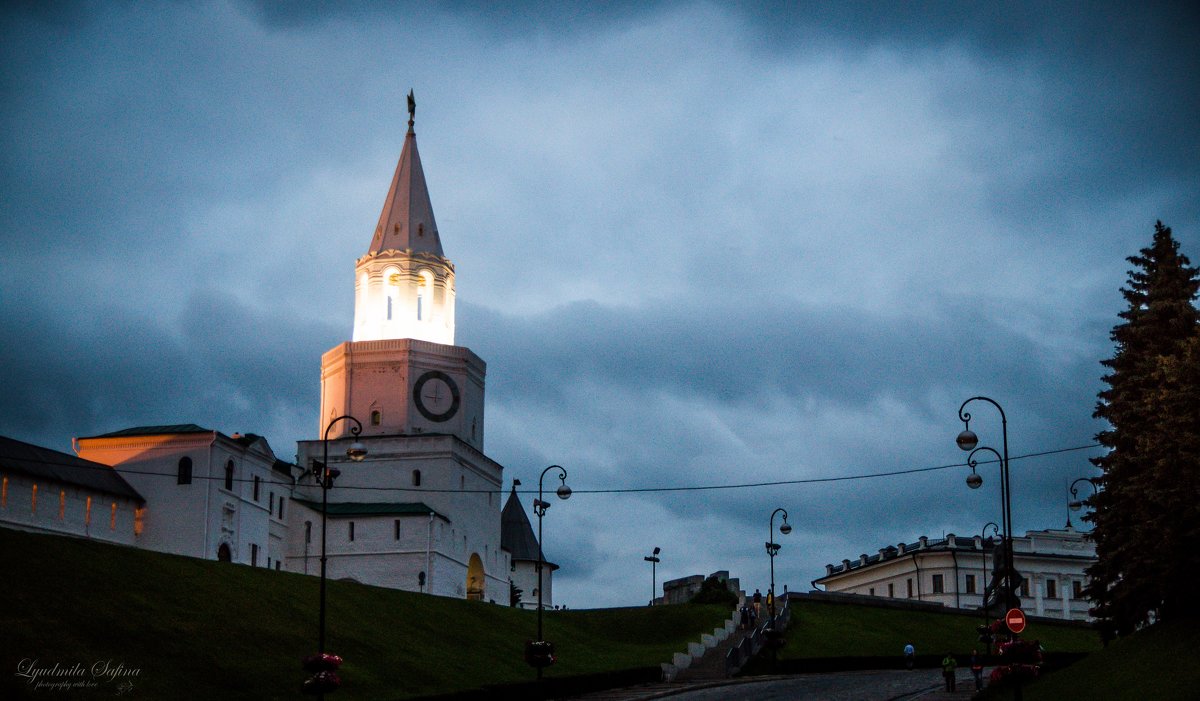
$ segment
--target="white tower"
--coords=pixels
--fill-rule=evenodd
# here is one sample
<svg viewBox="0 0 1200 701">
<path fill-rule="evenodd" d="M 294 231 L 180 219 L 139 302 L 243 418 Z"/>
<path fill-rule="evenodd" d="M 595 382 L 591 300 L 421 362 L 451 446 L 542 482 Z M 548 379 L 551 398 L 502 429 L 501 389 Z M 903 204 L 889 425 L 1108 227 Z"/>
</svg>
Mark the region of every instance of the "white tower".
<svg viewBox="0 0 1200 701">
<path fill-rule="evenodd" d="M 322 355 L 320 412 L 317 439 L 297 444 L 297 461 L 305 469 L 326 458 L 342 472 L 328 495 L 329 576 L 438 595 L 507 602 L 511 559 L 501 543 L 500 488 L 503 468 L 483 453 L 485 363 L 469 349 L 454 345 L 454 266 L 443 254 L 413 130 L 415 106 L 410 92 L 408 133 L 368 252 L 355 263 L 356 297 L 353 337 Z M 314 547 L 319 540 L 322 492 L 310 472 L 299 480 L 290 519 L 289 570 L 314 572 Z M 355 424 L 347 415 L 362 423 L 361 439 L 368 451 L 365 461 L 352 463 L 345 456 Z"/>
</svg>

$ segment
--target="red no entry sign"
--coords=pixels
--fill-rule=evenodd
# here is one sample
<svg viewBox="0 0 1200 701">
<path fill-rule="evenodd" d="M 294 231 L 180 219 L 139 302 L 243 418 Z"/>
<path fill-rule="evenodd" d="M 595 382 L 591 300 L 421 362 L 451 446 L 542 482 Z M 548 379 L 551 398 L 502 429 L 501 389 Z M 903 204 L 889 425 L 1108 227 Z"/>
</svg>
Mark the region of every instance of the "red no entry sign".
<svg viewBox="0 0 1200 701">
<path fill-rule="evenodd" d="M 1009 630 L 1015 634 L 1019 634 L 1026 628 L 1026 617 L 1023 611 L 1018 608 L 1012 608 L 1005 614 L 1005 622 Z"/>
</svg>

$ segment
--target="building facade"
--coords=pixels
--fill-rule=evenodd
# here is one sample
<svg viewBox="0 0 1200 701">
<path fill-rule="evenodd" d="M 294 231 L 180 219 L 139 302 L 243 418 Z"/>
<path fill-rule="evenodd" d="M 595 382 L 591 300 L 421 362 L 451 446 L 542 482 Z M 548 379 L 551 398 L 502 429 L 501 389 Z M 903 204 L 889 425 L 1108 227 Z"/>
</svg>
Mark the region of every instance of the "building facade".
<svg viewBox="0 0 1200 701">
<path fill-rule="evenodd" d="M 0 436 L 0 523 L 7 527 L 34 532 L 67 535 L 125 545 L 140 546 L 144 540 L 144 523 L 146 499 L 128 482 L 107 466 L 68 454 Z"/>
<path fill-rule="evenodd" d="M 228 435 L 192 424 L 129 428 L 96 436 L 76 438 L 73 446 L 80 457 L 112 467 L 146 497 L 145 524 L 137 545 L 145 549 L 282 570 L 286 555 L 287 519 L 295 466 L 277 459 L 265 438 L 252 434 Z"/>
<path fill-rule="evenodd" d="M 880 548 L 877 553 L 826 565 L 826 574 L 811 583 L 829 592 L 933 602 L 956 608 L 977 609 L 984 605 L 985 593 L 998 552 L 999 540 L 950 535 L 937 541 L 921 535 L 918 541 Z M 1075 620 L 1090 620 L 1089 603 L 1081 595 L 1087 580 L 1084 570 L 1096 561 L 1095 546 L 1085 534 L 1068 527 L 1061 530 L 1030 531 L 1013 541 L 1014 568 L 1026 578 L 1021 590 L 1021 604 L 1026 614 Z"/>
</svg>

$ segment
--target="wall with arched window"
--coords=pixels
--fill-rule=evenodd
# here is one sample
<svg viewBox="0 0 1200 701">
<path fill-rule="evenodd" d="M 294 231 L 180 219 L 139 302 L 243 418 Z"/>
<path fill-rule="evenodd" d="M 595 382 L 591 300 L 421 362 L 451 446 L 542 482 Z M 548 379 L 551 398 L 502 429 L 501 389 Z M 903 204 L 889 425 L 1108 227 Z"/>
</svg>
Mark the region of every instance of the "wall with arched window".
<svg viewBox="0 0 1200 701">
<path fill-rule="evenodd" d="M 193 463 L 190 457 L 184 456 L 178 461 L 177 470 L 177 484 L 182 485 L 191 484 L 192 480 Z"/>
</svg>

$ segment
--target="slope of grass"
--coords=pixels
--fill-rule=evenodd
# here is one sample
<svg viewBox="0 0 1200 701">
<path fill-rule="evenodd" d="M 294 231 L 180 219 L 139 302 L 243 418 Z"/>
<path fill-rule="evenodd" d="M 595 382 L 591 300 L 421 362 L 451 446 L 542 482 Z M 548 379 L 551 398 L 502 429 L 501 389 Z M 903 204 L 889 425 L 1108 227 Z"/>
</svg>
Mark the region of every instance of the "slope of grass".
<svg viewBox="0 0 1200 701">
<path fill-rule="evenodd" d="M 1200 697 L 1200 666 L 1195 664 L 1196 655 L 1200 650 L 1200 628 L 1195 621 L 1182 621 L 1157 625 L 1112 643 L 1107 647 L 1066 668 L 1047 675 L 1023 688 L 1023 698 L 1027 701 L 1054 701 L 1065 699 L 1184 701 Z M 989 691 L 986 697 L 989 701 L 1012 699 L 1012 692 L 1000 693 Z"/>
<path fill-rule="evenodd" d="M 863 605 L 803 600 L 792 602 L 792 622 L 787 632 L 787 645 L 780 653 L 780 659 L 852 656 L 900 657 L 905 643 L 912 643 L 919 655 L 931 654 L 942 655 L 949 651 L 958 654 L 969 654 L 972 649 L 984 650 L 975 630 L 982 620 L 960 614 L 891 609 Z M 1046 650 L 1060 652 L 1085 652 L 1100 649 L 1100 641 L 1094 630 L 1076 625 L 1031 621 L 1022 637 L 1040 640 Z"/>
<path fill-rule="evenodd" d="M 48 697 L 58 692 L 36 689 L 14 673 L 31 659 L 42 669 L 101 663 L 138 670 L 138 674 L 71 691 L 69 698 L 112 697 L 116 683 L 130 681 L 129 699 L 295 699 L 304 676 L 298 660 L 317 649 L 318 578 L 168 555 L 61 537 L 36 535 L 0 528 L 5 594 L 0 612 L 0 698 Z M 344 657 L 342 699 L 399 699 L 532 679 L 533 671 L 523 661 L 523 642 L 536 636 L 536 613 L 495 605 L 419 595 L 344 582 L 328 582 L 327 648 Z M 722 622 L 728 613 L 720 607 L 679 606 L 545 613 L 546 638 L 555 642 L 560 660 L 546 676 L 566 676 L 657 665 Z M 50 681 L 78 681 L 80 677 L 67 675 Z"/>
</svg>

